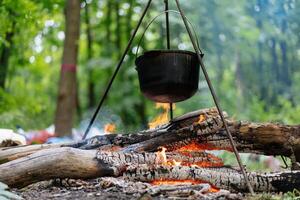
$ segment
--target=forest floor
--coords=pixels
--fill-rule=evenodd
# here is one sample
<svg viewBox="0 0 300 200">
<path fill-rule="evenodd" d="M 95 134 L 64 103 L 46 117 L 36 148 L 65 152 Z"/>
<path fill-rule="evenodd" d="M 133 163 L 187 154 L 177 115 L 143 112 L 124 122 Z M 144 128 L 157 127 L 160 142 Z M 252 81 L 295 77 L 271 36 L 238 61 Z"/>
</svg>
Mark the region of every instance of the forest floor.
<svg viewBox="0 0 300 200">
<path fill-rule="evenodd" d="M 36 183 L 21 189 L 15 189 L 12 191 L 27 200 L 33 200 L 37 199 L 42 200 L 50 199 L 54 200 L 69 199 L 74 199 L 97 200 L 102 199 L 113 200 L 111 199 L 126 200 L 137 199 L 141 197 L 130 194 L 127 194 L 122 192 L 116 188 L 112 188 L 104 189 L 99 185 L 99 179 L 91 179 L 93 180 L 85 181 L 86 185 L 79 186 L 73 187 L 68 187 L 63 185 L 59 185 L 57 182 L 51 181 L 44 181 Z"/>
<path fill-rule="evenodd" d="M 114 186 L 104 187 L 101 184 L 101 178 L 96 179 L 92 179 L 87 181 L 76 180 L 76 186 L 67 185 L 63 180 L 63 183 L 56 181 L 44 181 L 36 183 L 21 189 L 13 189 L 12 191 L 16 194 L 27 200 L 44 200 L 48 199 L 55 200 L 67 199 L 71 199 L 100 200 L 98 199 L 113 200 L 117 199 L 120 200 L 133 200 L 137 199 L 142 200 L 174 199 L 216 199 L 211 197 L 207 196 L 200 197 L 196 197 L 192 195 L 187 197 L 175 197 L 162 195 L 158 195 L 154 196 L 147 193 L 141 194 L 137 192 L 135 193 L 128 193 L 124 192 L 121 188 Z M 260 194 L 253 197 L 241 194 L 232 194 L 232 196 L 221 196 L 217 199 L 220 199 L 224 200 L 229 199 L 233 200 L 236 199 L 260 200 L 283 199 L 279 196 L 275 195 L 276 196 L 270 195 Z"/>
<path fill-rule="evenodd" d="M 179 197 L 162 195 L 153 195 L 146 193 L 142 194 L 137 192 L 124 192 L 121 187 L 113 186 L 104 187 L 101 184 L 101 178 L 84 181 L 76 180 L 76 186 L 71 186 L 67 184 L 63 181 L 62 183 L 58 181 L 44 181 L 37 183 L 31 185 L 21 189 L 15 189 L 12 191 L 27 200 L 39 200 L 50 199 L 54 200 L 69 199 L 74 199 L 97 200 L 101 199 L 106 200 L 116 200 L 114 199 L 123 200 L 137 200 L 135 199 L 144 200 L 172 199 L 216 199 L 204 196 L 199 198 L 192 195 L 183 197 Z M 235 200 L 240 199 L 244 199 L 243 195 L 239 194 L 240 195 L 233 194 L 232 198 L 228 197 L 221 197 L 217 199 L 230 199 Z"/>
</svg>

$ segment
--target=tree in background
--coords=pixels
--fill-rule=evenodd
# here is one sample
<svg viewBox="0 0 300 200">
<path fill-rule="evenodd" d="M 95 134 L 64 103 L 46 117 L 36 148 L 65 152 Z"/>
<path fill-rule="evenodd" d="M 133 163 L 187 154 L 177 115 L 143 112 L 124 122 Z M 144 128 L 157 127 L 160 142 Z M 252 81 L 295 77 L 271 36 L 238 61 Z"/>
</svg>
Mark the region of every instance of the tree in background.
<svg viewBox="0 0 300 200">
<path fill-rule="evenodd" d="M 13 21 L 10 28 L 5 34 L 5 39 L 6 43 L 2 49 L 0 49 L 0 87 L 4 89 L 5 87 L 5 82 L 7 74 L 8 68 L 8 63 L 11 52 L 11 51 L 13 44 L 12 45 L 14 32 L 15 25 L 15 21 Z M 12 13 L 9 9 L 9 14 L 13 14 Z"/>
<path fill-rule="evenodd" d="M 78 47 L 79 39 L 80 17 L 80 1 L 76 0 L 66 0 L 65 19 L 65 37 L 63 54 L 59 86 L 59 90 L 58 95 L 56 112 L 55 119 L 55 133 L 60 136 L 67 135 L 71 133 L 73 125 L 73 117 L 75 113 L 76 109 L 77 92 L 76 79 L 76 70 Z"/>
<path fill-rule="evenodd" d="M 124 49 L 146 3 L 146 0 L 91 0 L 79 1 L 82 10 L 80 40 L 77 63 L 64 58 L 64 71 L 60 71 L 61 57 L 64 51 L 75 51 L 75 47 L 69 47 L 70 33 L 63 33 L 66 28 L 64 10 L 67 4 L 60 0 L 45 0 L 41 1 L 23 0 L 2 0 L 0 4 L 0 33 L 0 127 L 13 129 L 19 124 L 24 130 L 43 129 L 53 124 L 55 118 L 57 126 L 69 124 L 66 133 L 70 133 L 70 128 L 79 104 L 74 109 L 74 92 L 72 88 L 78 84 L 80 108 L 84 121 L 89 119 L 109 80 L 122 52 Z M 212 81 L 224 109 L 231 114 L 236 114 L 236 118 L 258 121 L 282 121 L 288 123 L 299 123 L 300 115 L 300 70 L 299 66 L 300 56 L 300 38 L 299 34 L 300 26 L 299 13 L 300 3 L 295 0 L 274 1 L 270 0 L 228 0 L 220 1 L 192 0 L 182 1 L 182 7 L 190 21 L 195 25 L 201 47 L 205 54 L 204 58 Z M 154 103 L 144 98 L 139 91 L 139 83 L 134 64 L 137 43 L 147 23 L 164 9 L 163 1 L 153 1 L 150 11 L 147 15 L 115 81 L 99 117 L 99 121 L 111 120 L 116 123 L 118 129 L 127 132 L 139 129 L 161 111 L 154 109 Z M 148 50 L 165 48 L 165 23 L 163 15 L 151 25 L 141 43 L 139 55 Z M 200 73 L 199 93 L 187 101 L 176 104 L 175 116 L 200 108 L 213 106 L 212 100 L 202 75 Z M 171 48 L 192 50 L 191 42 L 178 15 L 170 14 Z M 60 100 L 66 98 L 71 100 L 57 108 L 57 118 L 55 115 L 57 94 Z M 175 1 L 169 1 L 171 9 L 176 9 Z M 78 83 L 72 70 L 76 64 Z M 80 11 L 71 9 L 72 17 Z M 85 123 L 72 124 L 76 129 Z M 72 116 L 67 119 L 60 115 Z M 113 115 L 105 113 L 113 113 L 116 118 L 111 119 Z M 65 50 L 63 45 L 66 34 Z M 76 23 L 72 23 L 72 30 Z M 1 87 L 5 81 L 5 88 Z M 58 95 L 58 86 L 61 87 Z M 69 120 L 67 124 L 63 119 Z"/>
</svg>

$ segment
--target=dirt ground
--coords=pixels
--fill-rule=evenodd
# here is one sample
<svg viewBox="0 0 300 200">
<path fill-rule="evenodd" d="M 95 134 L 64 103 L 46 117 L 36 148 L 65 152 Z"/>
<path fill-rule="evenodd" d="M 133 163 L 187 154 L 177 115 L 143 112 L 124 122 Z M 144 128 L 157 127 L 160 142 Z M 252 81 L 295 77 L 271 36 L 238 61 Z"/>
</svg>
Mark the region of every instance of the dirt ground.
<svg viewBox="0 0 300 200">
<path fill-rule="evenodd" d="M 140 199 L 140 196 L 129 194 L 124 193 L 117 189 L 113 187 L 105 189 L 101 188 L 97 183 L 97 179 L 88 181 L 92 184 L 87 185 L 66 187 L 67 186 L 57 184 L 52 181 L 45 181 L 37 183 L 21 189 L 14 189 L 13 191 L 20 196 L 27 200 L 43 200 L 49 199 L 54 200 L 69 199 L 73 199 L 98 200 L 100 199 L 111 200 L 115 199 L 122 200 Z"/>
<path fill-rule="evenodd" d="M 104 186 L 103 185 L 100 178 L 86 181 L 74 180 L 75 184 L 69 181 L 63 180 L 49 181 L 45 181 L 33 184 L 24 188 L 20 189 L 13 189 L 12 191 L 27 200 L 40 200 L 49 199 L 53 200 L 70 199 L 99 200 L 103 199 L 108 200 L 132 200 L 138 199 L 142 200 L 171 199 L 245 199 L 240 195 L 235 194 L 228 196 L 222 196 L 222 195 L 217 198 L 208 197 L 208 196 L 197 197 L 192 194 L 189 196 L 176 197 L 168 196 L 162 194 L 158 195 L 151 195 L 147 193 L 131 192 L 126 192 L 124 189 L 117 186 L 108 185 Z"/>
</svg>

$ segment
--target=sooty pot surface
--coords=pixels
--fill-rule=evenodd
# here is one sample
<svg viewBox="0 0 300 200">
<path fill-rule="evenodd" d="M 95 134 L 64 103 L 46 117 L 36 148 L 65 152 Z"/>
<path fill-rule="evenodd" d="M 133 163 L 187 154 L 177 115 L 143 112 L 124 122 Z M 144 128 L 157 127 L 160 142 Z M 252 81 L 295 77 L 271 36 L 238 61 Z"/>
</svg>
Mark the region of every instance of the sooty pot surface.
<svg viewBox="0 0 300 200">
<path fill-rule="evenodd" d="M 188 51 L 180 50 L 155 50 L 151 51 L 144 52 L 144 54 L 138 57 L 135 62 L 137 67 L 138 75 L 140 84 L 140 88 L 143 94 L 148 98 L 156 102 L 170 103 L 179 102 L 187 99 L 194 95 L 198 88 L 199 74 L 199 62 L 196 53 Z"/>
</svg>

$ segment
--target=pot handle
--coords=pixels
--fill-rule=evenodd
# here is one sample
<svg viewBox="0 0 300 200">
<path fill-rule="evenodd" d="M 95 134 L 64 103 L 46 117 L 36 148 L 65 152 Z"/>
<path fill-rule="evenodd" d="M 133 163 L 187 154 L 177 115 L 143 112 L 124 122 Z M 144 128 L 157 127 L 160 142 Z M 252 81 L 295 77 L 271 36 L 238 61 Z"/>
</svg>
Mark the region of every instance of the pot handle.
<svg viewBox="0 0 300 200">
<path fill-rule="evenodd" d="M 146 32 L 152 23 L 159 17 L 164 14 L 168 12 L 169 13 L 173 13 L 181 15 L 179 14 L 181 13 L 175 10 L 166 10 L 160 13 L 152 19 L 146 27 L 142 35 L 139 40 L 135 55 L 136 59 L 137 57 L 137 56 L 141 42 Z M 200 48 L 199 42 L 196 31 L 195 30 L 194 26 L 186 16 L 184 16 L 188 22 L 190 24 L 194 34 L 194 36 L 196 40 L 198 49 L 200 50 L 201 54 L 202 58 L 204 54 L 202 52 Z"/>
</svg>

